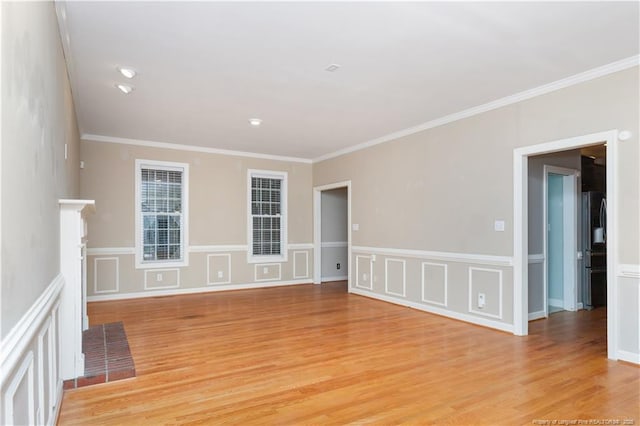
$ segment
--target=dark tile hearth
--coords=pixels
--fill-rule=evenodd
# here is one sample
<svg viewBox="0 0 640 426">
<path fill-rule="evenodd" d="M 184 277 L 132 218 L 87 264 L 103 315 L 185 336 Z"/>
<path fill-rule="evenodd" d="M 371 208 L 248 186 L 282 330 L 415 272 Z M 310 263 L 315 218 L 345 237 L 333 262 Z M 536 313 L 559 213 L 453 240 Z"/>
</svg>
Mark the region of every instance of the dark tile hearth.
<svg viewBox="0 0 640 426">
<path fill-rule="evenodd" d="M 130 351 L 124 327 L 122 322 L 111 323 L 93 326 L 83 332 L 83 352 L 85 356 L 85 371 L 84 376 L 64 381 L 64 389 L 71 389 L 135 377 L 135 366 Z"/>
</svg>

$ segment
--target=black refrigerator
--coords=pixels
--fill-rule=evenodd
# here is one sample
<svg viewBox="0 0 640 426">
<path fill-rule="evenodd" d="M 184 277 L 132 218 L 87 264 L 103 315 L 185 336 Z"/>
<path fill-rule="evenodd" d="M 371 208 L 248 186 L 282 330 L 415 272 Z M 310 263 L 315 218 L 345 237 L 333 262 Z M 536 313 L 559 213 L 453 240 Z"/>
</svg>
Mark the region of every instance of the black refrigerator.
<svg viewBox="0 0 640 426">
<path fill-rule="evenodd" d="M 600 306 L 606 306 L 607 300 L 607 267 L 606 244 L 606 202 L 605 193 L 591 191 L 582 193 L 582 251 L 584 267 L 582 273 L 583 303 L 585 310 Z"/>
</svg>

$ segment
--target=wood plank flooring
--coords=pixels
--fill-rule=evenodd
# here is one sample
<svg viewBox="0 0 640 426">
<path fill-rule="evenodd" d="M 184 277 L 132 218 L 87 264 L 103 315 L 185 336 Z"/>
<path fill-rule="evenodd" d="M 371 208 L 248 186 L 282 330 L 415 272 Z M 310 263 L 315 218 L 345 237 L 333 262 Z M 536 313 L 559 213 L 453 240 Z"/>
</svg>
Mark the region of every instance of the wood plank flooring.
<svg viewBox="0 0 640 426">
<path fill-rule="evenodd" d="M 334 424 L 357 423 L 386 424 L 532 424 L 533 420 L 612 419 L 640 421 L 640 367 L 606 359 L 606 312 L 602 309 L 573 313 L 563 312 L 530 324 L 530 336 L 520 337 L 347 293 L 345 282 L 317 286 L 307 285 L 89 304 L 91 324 L 123 321 L 139 377 L 65 392 L 58 424 L 142 425 L 179 424 Z"/>
</svg>

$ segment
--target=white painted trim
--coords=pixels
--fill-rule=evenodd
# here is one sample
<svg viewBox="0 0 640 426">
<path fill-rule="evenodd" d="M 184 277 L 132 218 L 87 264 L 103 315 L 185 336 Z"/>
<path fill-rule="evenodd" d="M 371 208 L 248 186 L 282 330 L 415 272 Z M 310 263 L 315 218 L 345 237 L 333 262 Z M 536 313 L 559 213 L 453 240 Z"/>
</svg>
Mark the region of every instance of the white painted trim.
<svg viewBox="0 0 640 426">
<path fill-rule="evenodd" d="M 539 253 L 541 254 L 534 254 L 528 255 L 528 263 L 531 264 L 540 264 L 544 263 L 544 261 L 545 257 L 543 253 Z"/>
<path fill-rule="evenodd" d="M 512 266 L 512 257 L 508 256 L 501 256 L 445 252 L 440 252 L 410 249 L 384 248 L 361 246 L 352 246 L 353 252 L 365 252 L 373 254 L 390 255 L 438 260 L 454 262 L 465 263 L 500 266 Z"/>
<path fill-rule="evenodd" d="M 384 295 L 360 289 L 355 288 L 350 291 L 358 295 L 391 303 L 431 313 L 445 317 L 470 323 L 506 332 L 513 332 L 513 325 L 467 314 L 453 311 L 429 305 L 425 305 L 415 302 L 387 295 Z"/>
<path fill-rule="evenodd" d="M 119 257 L 95 257 L 94 260 L 94 266 L 93 270 L 94 276 L 94 294 L 98 294 L 119 292 Z M 116 284 L 115 289 L 111 290 L 98 290 L 98 261 L 107 261 L 105 260 L 115 261 Z"/>
<path fill-rule="evenodd" d="M 513 230 L 514 240 L 513 258 L 514 276 L 514 335 L 528 335 L 527 313 L 528 309 L 528 269 L 523 261 L 528 258 L 528 216 L 527 212 L 528 200 L 527 194 L 528 174 L 528 156 L 563 151 L 603 143 L 607 144 L 607 156 L 609 163 L 606 173 L 608 208 L 608 216 L 614 219 L 607 222 L 608 247 L 607 254 L 607 282 L 611 284 L 607 286 L 607 299 L 610 305 L 607 311 L 607 347 L 609 359 L 617 359 L 618 326 L 617 313 L 619 308 L 617 296 L 617 287 L 615 279 L 617 271 L 617 252 L 616 248 L 618 231 L 618 222 L 616 218 L 619 197 L 618 192 L 617 170 L 619 161 L 617 156 L 618 130 L 614 129 L 602 132 L 517 148 L 513 150 L 514 214 Z"/>
<path fill-rule="evenodd" d="M 422 295 L 421 299 L 423 303 L 424 302 L 446 307 L 448 306 L 448 265 L 443 263 L 423 262 L 421 264 L 421 279 Z M 444 299 L 442 302 L 434 300 L 427 299 L 425 296 L 425 265 L 440 267 L 444 268 L 444 278 L 443 287 Z"/>
<path fill-rule="evenodd" d="M 86 142 L 90 141 L 102 143 L 109 143 L 130 145 L 192 152 L 199 152 L 203 153 L 230 156 L 254 158 L 270 160 L 311 164 L 313 160 L 303 158 L 256 153 L 215 148 L 192 145 L 170 143 L 146 140 L 125 138 L 116 137 L 82 133 L 81 140 Z"/>
<path fill-rule="evenodd" d="M 322 223 L 321 192 L 334 189 L 343 188 L 347 188 L 347 248 L 351 246 L 352 242 L 352 210 L 351 203 L 352 197 L 351 180 L 338 182 L 317 186 L 313 188 L 313 233 L 314 231 L 313 240 L 314 257 L 313 264 L 313 280 L 314 284 L 320 284 L 322 281 L 321 272 L 322 268 L 321 255 L 321 225 Z M 348 265 L 348 289 L 352 288 L 352 250 L 347 249 Z"/>
<path fill-rule="evenodd" d="M 106 255 L 135 255 L 135 247 L 106 247 L 104 248 L 87 248 L 87 255 L 91 256 Z"/>
<path fill-rule="evenodd" d="M 279 281 L 281 280 L 281 263 L 259 263 L 261 264 L 256 263 L 255 265 L 254 263 L 254 281 L 256 282 Z M 260 267 L 264 267 L 266 266 L 270 268 L 273 266 L 277 266 L 278 268 L 278 274 L 277 278 L 266 278 L 258 279 L 258 268 Z"/>
<path fill-rule="evenodd" d="M 550 83 L 527 90 L 484 104 L 461 111 L 392 133 L 324 155 L 314 158 L 312 163 L 316 163 L 368 148 L 373 146 L 427 130 L 477 115 L 562 89 L 636 66 L 640 63 L 640 56 L 637 55 L 599 67 Z"/>
<path fill-rule="evenodd" d="M 310 250 L 314 249 L 314 244 L 312 243 L 292 243 L 288 244 L 288 249 L 291 250 Z"/>
<path fill-rule="evenodd" d="M 159 289 L 163 289 L 180 288 L 180 268 L 163 268 L 161 269 L 144 269 L 144 290 L 153 291 Z M 148 286 L 148 273 L 164 273 L 171 271 L 177 271 L 176 278 L 176 285 L 172 285 L 153 287 Z"/>
<path fill-rule="evenodd" d="M 44 359 L 45 359 L 44 348 L 45 333 L 47 336 L 47 342 L 48 352 L 46 357 L 49 360 L 48 371 L 51 376 L 50 366 L 52 348 L 51 347 L 51 315 L 45 319 L 45 320 L 38 333 L 37 340 L 37 373 L 38 379 L 36 383 L 38 396 L 38 409 L 36 412 L 36 420 L 37 424 L 45 424 L 44 416 L 45 414 L 45 399 L 44 394 L 45 388 Z M 48 380 L 53 380 L 50 376 Z"/>
<path fill-rule="evenodd" d="M 356 259 L 355 262 L 356 266 L 355 270 L 356 274 L 356 278 L 355 287 L 361 288 L 363 289 L 372 290 L 373 286 L 373 262 L 371 256 L 363 255 L 356 255 Z M 359 258 L 369 259 L 369 286 L 365 286 L 360 284 L 359 261 L 358 263 Z"/>
<path fill-rule="evenodd" d="M 206 257 L 207 281 L 207 285 L 215 285 L 230 284 L 232 279 L 231 276 L 232 272 L 231 263 L 231 253 L 222 253 L 220 254 L 208 254 Z M 211 257 L 227 257 L 227 280 L 223 281 L 217 281 L 211 280 L 210 261 Z"/>
<path fill-rule="evenodd" d="M 248 250 L 248 245 L 195 245 L 193 246 L 189 246 L 188 250 L 192 253 L 206 253 L 229 252 L 243 252 Z"/>
<path fill-rule="evenodd" d="M 531 321 L 539 319 L 545 318 L 548 316 L 547 315 L 543 309 L 542 311 L 532 312 L 528 313 L 528 321 Z"/>
<path fill-rule="evenodd" d="M 622 350 L 618 350 L 617 353 L 617 359 L 631 363 L 638 364 L 640 364 L 640 353 L 635 353 L 627 351 Z"/>
<path fill-rule="evenodd" d="M 163 161 L 135 158 L 134 180 L 135 184 L 134 190 L 135 192 L 134 218 L 135 222 L 134 226 L 135 232 L 135 269 L 174 267 L 189 267 L 189 208 L 189 163 Z M 164 169 L 182 172 L 182 210 L 181 215 L 182 223 L 180 235 L 182 240 L 181 243 L 181 249 L 182 259 L 178 260 L 149 261 L 145 262 L 143 258 L 143 247 L 141 222 L 142 218 L 140 193 L 141 191 L 141 173 L 142 167 L 148 167 L 152 169 Z"/>
<path fill-rule="evenodd" d="M 38 298 L 5 337 L 0 344 L 1 349 L 0 354 L 0 389 L 4 386 L 7 377 L 6 375 L 13 370 L 19 359 L 26 349 L 44 320 L 50 313 L 57 300 L 59 300 L 64 284 L 64 279 L 62 274 L 58 274 L 52 281 Z"/>
<path fill-rule="evenodd" d="M 322 242 L 321 244 L 321 248 L 347 248 L 348 246 L 348 242 L 346 241 L 338 241 L 334 242 Z"/>
<path fill-rule="evenodd" d="M 295 279 L 308 278 L 309 274 L 309 255 L 308 251 L 294 251 L 293 254 L 293 278 Z M 305 273 L 301 275 L 300 276 L 297 272 L 296 263 L 297 265 L 296 259 L 296 255 L 301 255 L 299 254 L 304 254 L 305 256 Z"/>
<path fill-rule="evenodd" d="M 34 373 L 34 356 L 32 351 L 29 351 L 25 356 L 22 363 L 16 372 L 4 393 L 5 421 L 5 425 L 12 425 L 15 423 L 13 410 L 14 406 L 14 400 L 15 393 L 26 374 L 27 376 L 27 390 L 28 410 L 27 414 L 28 418 L 28 424 L 35 424 L 35 410 Z"/>
<path fill-rule="evenodd" d="M 50 360 L 50 376 L 52 379 L 50 385 L 50 405 L 54 410 L 52 417 L 52 425 L 56 423 L 62 402 L 63 388 L 63 382 L 59 374 L 59 366 L 58 362 L 59 346 L 58 328 L 59 308 L 62 301 L 58 301 L 51 311 L 51 317 L 52 331 L 51 335 L 53 348 L 52 357 Z"/>
<path fill-rule="evenodd" d="M 483 268 L 473 267 L 469 267 L 468 272 L 468 293 L 469 307 L 468 305 L 469 312 L 479 315 L 499 319 L 503 319 L 503 271 L 498 269 Z M 499 305 L 498 314 L 492 314 L 474 309 L 473 291 L 473 271 L 494 272 L 498 273 Z"/>
<path fill-rule="evenodd" d="M 403 297 L 406 297 L 406 261 L 402 259 L 385 258 L 385 293 L 391 295 Z M 389 267 L 388 266 L 389 262 L 396 262 L 402 264 L 402 293 L 398 293 L 389 291 L 389 282 L 388 271 Z"/>
<path fill-rule="evenodd" d="M 620 277 L 630 278 L 634 278 L 639 279 L 640 277 L 640 264 L 618 264 L 618 270 L 617 275 Z"/>
<path fill-rule="evenodd" d="M 250 289 L 265 288 L 281 286 L 311 284 L 310 280 L 290 280 L 288 281 L 266 282 L 223 285 L 201 287 L 160 290 L 152 293 L 148 292 L 138 292 L 96 296 L 92 296 L 88 297 L 88 301 L 92 302 L 133 299 L 164 296 L 172 296 L 188 294 L 193 294 L 213 292 L 224 291 Z"/>
<path fill-rule="evenodd" d="M 348 275 L 344 275 L 342 276 L 336 276 L 322 277 L 322 283 L 329 282 L 340 281 L 344 281 L 348 279 Z"/>
<path fill-rule="evenodd" d="M 288 171 L 247 169 L 246 204 L 247 247 L 247 263 L 265 263 L 288 262 Z M 272 179 L 277 179 L 281 181 L 280 200 L 280 255 L 253 255 L 252 251 L 253 241 L 252 198 L 252 177 Z"/>
</svg>

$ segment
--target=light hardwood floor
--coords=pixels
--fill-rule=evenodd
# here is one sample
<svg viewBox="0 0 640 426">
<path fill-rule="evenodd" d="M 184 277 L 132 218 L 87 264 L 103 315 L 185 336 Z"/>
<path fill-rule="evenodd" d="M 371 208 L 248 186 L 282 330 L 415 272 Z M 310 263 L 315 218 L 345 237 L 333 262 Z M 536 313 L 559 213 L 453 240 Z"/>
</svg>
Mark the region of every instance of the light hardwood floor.
<svg viewBox="0 0 640 426">
<path fill-rule="evenodd" d="M 606 359 L 606 314 L 604 310 L 556 313 L 548 319 L 530 323 L 530 336 L 519 337 L 347 293 L 345 282 L 318 286 L 308 285 L 89 304 L 90 323 L 95 324 L 123 320 L 139 377 L 65 392 L 59 420 L 60 425 L 82 424 L 154 425 L 167 424 L 332 424 L 357 423 L 392 424 L 531 424 L 534 419 L 631 419 L 640 423 L 640 367 Z"/>
</svg>

